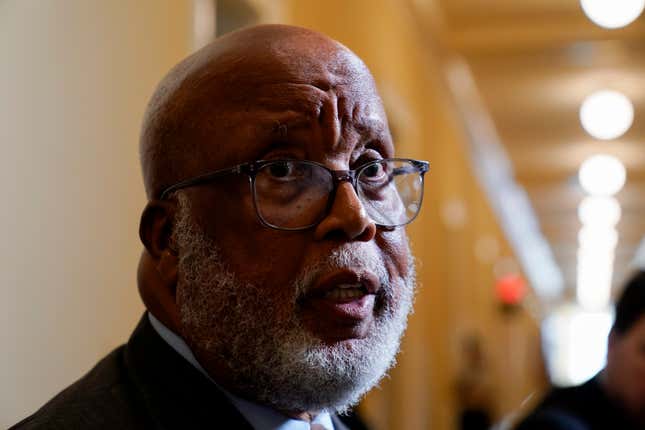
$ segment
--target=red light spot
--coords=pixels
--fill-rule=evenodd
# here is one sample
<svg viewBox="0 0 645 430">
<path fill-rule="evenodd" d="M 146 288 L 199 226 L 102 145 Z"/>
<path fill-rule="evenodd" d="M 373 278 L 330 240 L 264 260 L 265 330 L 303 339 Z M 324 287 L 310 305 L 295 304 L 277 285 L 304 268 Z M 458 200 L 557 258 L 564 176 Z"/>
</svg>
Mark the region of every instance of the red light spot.
<svg viewBox="0 0 645 430">
<path fill-rule="evenodd" d="M 509 274 L 497 279 L 495 287 L 495 291 L 498 298 L 503 304 L 512 305 L 516 305 L 520 303 L 526 294 L 527 289 L 526 287 L 526 283 L 522 277 L 516 274 Z"/>
</svg>

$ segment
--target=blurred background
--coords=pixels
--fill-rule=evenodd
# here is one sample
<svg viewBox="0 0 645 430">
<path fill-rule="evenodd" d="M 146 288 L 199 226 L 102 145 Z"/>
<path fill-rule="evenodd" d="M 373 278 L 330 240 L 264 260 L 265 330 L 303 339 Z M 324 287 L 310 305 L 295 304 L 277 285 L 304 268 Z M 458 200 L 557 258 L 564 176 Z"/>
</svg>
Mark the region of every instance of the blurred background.
<svg viewBox="0 0 645 430">
<path fill-rule="evenodd" d="M 457 429 L 465 411 L 481 411 L 502 429 L 535 404 L 550 384 L 569 385 L 584 381 L 604 366 L 607 334 L 612 321 L 612 304 L 630 270 L 645 266 L 645 24 L 642 1 L 576 0 L 179 0 L 96 1 L 76 0 L 0 0 L 0 192 L 2 196 L 0 264 L 0 428 L 22 419 L 92 367 L 99 358 L 126 340 L 144 309 L 136 292 L 135 273 L 141 247 L 137 234 L 139 217 L 145 201 L 138 160 L 138 134 L 144 107 L 158 81 L 171 66 L 218 35 L 255 23 L 288 23 L 319 30 L 347 45 L 368 64 L 380 88 L 400 155 L 431 161 L 423 213 L 408 229 L 418 261 L 420 288 L 397 368 L 360 405 L 361 414 L 376 429 Z"/>
</svg>

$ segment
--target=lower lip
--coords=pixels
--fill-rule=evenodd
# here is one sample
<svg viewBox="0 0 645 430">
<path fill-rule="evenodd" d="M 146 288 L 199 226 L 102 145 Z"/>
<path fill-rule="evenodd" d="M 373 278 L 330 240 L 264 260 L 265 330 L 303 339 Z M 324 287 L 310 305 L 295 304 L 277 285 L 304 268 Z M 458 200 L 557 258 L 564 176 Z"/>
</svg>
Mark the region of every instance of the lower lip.
<svg viewBox="0 0 645 430">
<path fill-rule="evenodd" d="M 321 315 L 330 316 L 344 320 L 350 320 L 358 322 L 370 318 L 373 313 L 375 296 L 372 294 L 368 294 L 361 297 L 350 299 L 335 299 L 322 297 L 322 298 L 311 299 L 310 306 Z"/>
</svg>

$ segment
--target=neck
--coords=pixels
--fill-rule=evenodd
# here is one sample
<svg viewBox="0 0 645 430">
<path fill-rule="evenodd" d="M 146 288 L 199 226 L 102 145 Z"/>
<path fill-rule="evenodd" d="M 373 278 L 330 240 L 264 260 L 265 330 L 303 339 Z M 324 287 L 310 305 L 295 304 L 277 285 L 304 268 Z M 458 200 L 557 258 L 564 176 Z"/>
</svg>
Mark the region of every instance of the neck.
<svg viewBox="0 0 645 430">
<path fill-rule="evenodd" d="M 311 423 L 316 416 L 319 412 L 298 412 L 282 411 L 284 414 L 292 418 L 300 420 Z"/>
</svg>

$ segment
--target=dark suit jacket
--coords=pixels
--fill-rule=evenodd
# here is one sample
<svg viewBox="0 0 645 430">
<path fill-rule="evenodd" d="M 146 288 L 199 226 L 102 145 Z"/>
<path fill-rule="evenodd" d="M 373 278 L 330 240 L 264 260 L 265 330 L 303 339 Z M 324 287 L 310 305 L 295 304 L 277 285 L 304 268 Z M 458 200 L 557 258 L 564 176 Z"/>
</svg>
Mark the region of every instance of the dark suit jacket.
<svg viewBox="0 0 645 430">
<path fill-rule="evenodd" d="M 515 430 L 638 430 L 638 426 L 629 420 L 625 412 L 608 397 L 596 376 L 584 384 L 572 387 L 553 389 L 542 402 Z"/>
<path fill-rule="evenodd" d="M 100 361 L 89 373 L 57 395 L 34 414 L 17 424 L 11 429 L 202 429 L 227 429 L 252 430 L 251 426 L 218 388 L 160 338 L 145 314 L 127 344 L 118 348 Z M 337 416 L 331 415 L 337 429 L 347 429 Z M 350 429 L 361 428 L 348 423 Z"/>
</svg>

